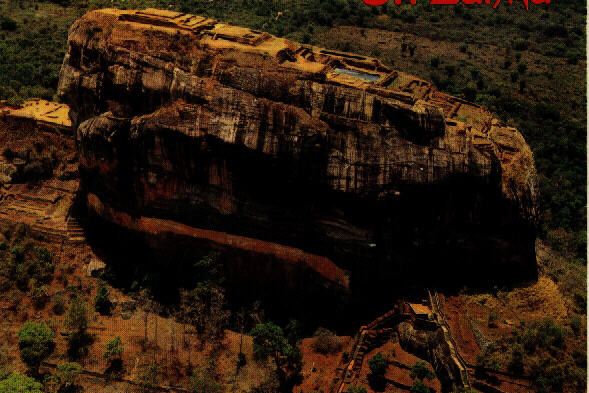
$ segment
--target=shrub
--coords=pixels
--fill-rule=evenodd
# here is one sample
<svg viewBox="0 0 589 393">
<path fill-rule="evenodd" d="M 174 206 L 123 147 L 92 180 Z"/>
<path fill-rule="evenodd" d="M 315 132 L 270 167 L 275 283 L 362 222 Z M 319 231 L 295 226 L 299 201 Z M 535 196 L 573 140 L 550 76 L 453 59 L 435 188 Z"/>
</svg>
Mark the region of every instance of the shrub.
<svg viewBox="0 0 589 393">
<path fill-rule="evenodd" d="M 341 343 L 338 337 L 334 333 L 327 329 L 319 327 L 314 334 L 314 340 L 312 345 L 314 350 L 319 353 L 326 354 L 334 353 L 341 347 Z"/>
<path fill-rule="evenodd" d="M 120 359 L 122 355 L 123 351 L 123 347 L 120 336 L 116 336 L 106 344 L 105 349 L 103 356 L 104 358 L 111 362 L 115 359 Z"/>
<path fill-rule="evenodd" d="M 270 322 L 263 324 L 257 324 L 255 328 L 249 333 L 253 338 L 253 346 L 254 356 L 258 359 L 265 359 L 271 356 L 275 356 L 282 351 L 287 341 L 280 327 Z"/>
<path fill-rule="evenodd" d="M 139 384 L 143 389 L 145 391 L 150 391 L 149 389 L 154 387 L 158 385 L 159 381 L 160 366 L 156 362 L 152 362 L 147 364 L 139 366 L 139 370 L 135 378 L 135 382 Z"/>
<path fill-rule="evenodd" d="M 454 64 L 447 64 L 444 68 L 446 72 L 447 72 L 449 76 L 453 76 L 456 72 L 457 70 L 457 66 Z"/>
<path fill-rule="evenodd" d="M 564 348 L 566 332 L 563 327 L 557 324 L 551 318 L 547 318 L 540 322 L 537 326 L 537 333 L 539 344 L 544 347 L 548 347 L 553 346 L 562 349 Z"/>
<path fill-rule="evenodd" d="M 300 340 L 301 336 L 301 326 L 299 322 L 297 320 L 291 319 L 285 327 L 284 331 L 286 337 L 288 341 L 291 345 L 296 345 L 296 343 Z"/>
<path fill-rule="evenodd" d="M 526 72 L 527 68 L 527 64 L 525 62 L 521 62 L 519 63 L 518 64 L 518 71 L 520 74 L 524 74 Z"/>
<path fill-rule="evenodd" d="M 244 353 L 243 352 L 239 352 L 237 358 L 237 365 L 238 367 L 242 367 L 246 365 L 246 357 Z"/>
<path fill-rule="evenodd" d="M 60 386 L 59 391 L 64 393 L 69 392 L 74 393 L 78 391 L 76 383 L 77 377 L 81 374 L 82 370 L 81 365 L 75 362 L 68 362 L 64 363 L 60 363 L 57 367 L 56 373 Z"/>
<path fill-rule="evenodd" d="M 572 316 L 570 321 L 569 324 L 571 328 L 571 329 L 575 335 L 579 335 L 582 329 L 582 321 L 580 317 L 576 315 L 574 316 Z"/>
<path fill-rule="evenodd" d="M 342 354 L 342 359 L 344 363 L 346 363 L 350 360 L 349 357 L 349 352 L 345 351 Z"/>
<path fill-rule="evenodd" d="M 498 326 L 498 322 L 497 324 L 498 317 L 496 313 L 492 312 L 490 312 L 488 319 L 488 326 L 490 327 L 497 328 Z"/>
<path fill-rule="evenodd" d="M 21 353 L 21 358 L 24 363 L 35 372 L 38 370 L 40 363 L 52 353 L 55 347 L 53 331 L 44 323 L 26 322 L 23 327 L 18 331 L 19 346 Z"/>
<path fill-rule="evenodd" d="M 430 388 L 421 381 L 417 381 L 411 386 L 410 391 L 410 393 L 431 393 L 431 392 Z"/>
<path fill-rule="evenodd" d="M 363 386 L 355 385 L 350 385 L 348 388 L 347 393 L 367 393 L 367 389 Z"/>
<path fill-rule="evenodd" d="M 195 369 L 190 379 L 190 388 L 191 392 L 198 393 L 216 393 L 222 391 L 222 385 L 216 382 L 215 369 L 215 364 L 211 359 L 207 359 L 203 365 L 201 365 Z"/>
<path fill-rule="evenodd" d="M 388 365 L 386 360 L 383 355 L 379 352 L 370 358 L 368 362 L 369 367 L 372 375 L 380 377 L 384 376 Z"/>
<path fill-rule="evenodd" d="M 38 382 L 34 379 L 30 377 L 14 374 L 3 380 L 0 380 L 0 393 L 43 393 L 43 388 L 42 384 Z"/>
<path fill-rule="evenodd" d="M 572 65 L 576 65 L 578 62 L 582 57 L 582 56 L 577 53 L 569 51 L 565 55 L 567 59 L 567 63 Z"/>
<path fill-rule="evenodd" d="M 52 298 L 52 308 L 53 312 L 57 315 L 62 315 L 65 311 L 65 300 L 63 295 L 61 294 L 54 294 Z"/>
<path fill-rule="evenodd" d="M 47 285 L 42 285 L 40 286 L 34 286 L 30 293 L 30 296 L 33 303 L 36 308 L 42 308 L 47 302 L 49 298 L 48 295 Z M 33 281 L 35 280 L 30 280 Z"/>
<path fill-rule="evenodd" d="M 435 378 L 435 375 L 427 365 L 424 361 L 417 361 L 412 367 L 410 371 L 410 377 L 413 379 L 418 379 L 419 381 L 423 381 L 423 379 L 431 380 Z"/>
<path fill-rule="evenodd" d="M 463 94 L 465 99 L 472 102 L 473 101 L 475 101 L 477 94 L 476 90 L 474 88 L 470 87 L 464 87 L 462 91 Z"/>
<path fill-rule="evenodd" d="M 514 41 L 513 45 L 513 49 L 518 51 L 522 51 L 528 49 L 529 45 L 528 41 L 527 41 L 523 39 L 518 39 Z"/>
<path fill-rule="evenodd" d="M 1 30 L 12 31 L 16 30 L 18 26 L 17 22 L 9 17 L 7 16 L 4 16 L 0 17 L 0 28 Z"/>
<path fill-rule="evenodd" d="M 515 374 L 519 374 L 523 373 L 524 365 L 524 353 L 522 345 L 517 343 L 512 346 L 512 351 L 508 366 L 509 370 Z"/>
<path fill-rule="evenodd" d="M 87 307 L 83 300 L 76 296 L 72 300 L 65 319 L 65 323 L 69 331 L 69 334 L 67 339 L 68 347 L 68 352 L 70 356 L 76 358 L 85 355 L 87 352 L 87 347 L 91 341 L 91 337 L 87 332 L 88 322 Z"/>
<path fill-rule="evenodd" d="M 112 304 L 109 297 L 109 291 L 107 287 L 103 284 L 99 288 L 95 297 L 95 307 L 96 311 L 103 315 L 110 313 L 110 311 Z"/>
<path fill-rule="evenodd" d="M 492 358 L 486 354 L 478 354 L 477 357 L 476 367 L 477 371 L 485 373 L 486 369 L 489 369 L 495 371 L 499 371 L 500 369 L 500 365 L 499 361 L 495 358 Z"/>
</svg>

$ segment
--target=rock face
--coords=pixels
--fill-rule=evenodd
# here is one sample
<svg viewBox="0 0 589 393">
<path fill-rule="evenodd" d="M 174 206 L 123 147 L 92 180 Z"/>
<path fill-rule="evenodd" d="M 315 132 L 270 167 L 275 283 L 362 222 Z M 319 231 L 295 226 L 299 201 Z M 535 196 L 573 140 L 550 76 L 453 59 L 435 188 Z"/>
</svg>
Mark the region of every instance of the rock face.
<svg viewBox="0 0 589 393">
<path fill-rule="evenodd" d="M 343 287 L 379 288 L 380 282 L 422 286 L 429 281 L 435 284 L 474 282 L 483 271 L 483 280 L 522 278 L 535 273 L 536 177 L 532 154 L 520 133 L 497 120 L 483 108 L 439 92 L 428 82 L 388 68 L 375 59 L 298 44 L 257 31 L 231 26 L 198 16 L 158 10 L 128 11 L 109 9 L 90 12 L 72 26 L 59 84 L 59 97 L 70 106 L 80 155 L 80 176 L 90 209 L 110 222 L 138 231 L 174 233 L 241 250 L 244 243 L 262 245 L 253 253 L 273 255 L 273 264 L 292 263 Z"/>
</svg>

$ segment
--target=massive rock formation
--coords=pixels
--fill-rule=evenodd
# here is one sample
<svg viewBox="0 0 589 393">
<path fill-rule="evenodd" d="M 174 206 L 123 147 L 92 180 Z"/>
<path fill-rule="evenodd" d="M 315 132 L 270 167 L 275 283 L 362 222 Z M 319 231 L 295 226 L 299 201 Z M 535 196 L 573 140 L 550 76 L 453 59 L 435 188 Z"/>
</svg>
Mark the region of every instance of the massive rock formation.
<svg viewBox="0 0 589 393">
<path fill-rule="evenodd" d="M 438 92 L 430 83 L 388 68 L 375 59 L 298 44 L 258 31 L 232 26 L 198 16 L 158 10 L 128 11 L 109 9 L 89 12 L 72 26 L 59 84 L 59 97 L 70 106 L 80 155 L 80 177 L 90 210 L 116 225 L 151 234 L 172 233 L 226 249 L 240 249 L 250 256 L 271 255 L 264 273 L 281 264 L 301 267 L 339 287 L 377 288 L 380 283 L 414 285 L 474 282 L 481 274 L 483 280 L 522 278 L 535 273 L 536 177 L 532 154 L 520 133 L 500 122 L 482 107 Z"/>
</svg>

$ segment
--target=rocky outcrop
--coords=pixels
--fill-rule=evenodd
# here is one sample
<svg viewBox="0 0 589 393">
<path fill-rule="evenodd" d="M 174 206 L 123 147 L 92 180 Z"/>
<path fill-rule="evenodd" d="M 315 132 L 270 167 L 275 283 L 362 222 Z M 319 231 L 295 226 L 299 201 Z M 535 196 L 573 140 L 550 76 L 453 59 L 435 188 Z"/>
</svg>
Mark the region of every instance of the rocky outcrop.
<svg viewBox="0 0 589 393">
<path fill-rule="evenodd" d="M 90 209 L 108 219 L 119 217 L 117 224 L 138 231 L 146 219 L 174 223 L 161 231 L 195 237 L 213 231 L 299 250 L 305 255 L 296 261 L 322 276 L 324 271 L 351 272 L 351 285 L 374 290 L 379 282 L 421 286 L 428 280 L 441 285 L 485 272 L 484 280 L 525 277 L 535 273 L 536 176 L 531 151 L 518 131 L 501 123 L 482 107 L 438 92 L 430 83 L 383 66 L 378 60 L 294 43 L 262 32 L 233 26 L 197 16 L 158 10 L 126 11 L 112 9 L 89 12 L 72 26 L 59 83 L 59 97 L 70 105 L 80 156 L 80 176 Z M 193 229 L 190 235 L 176 231 L 180 227 Z M 308 262 L 310 254 L 323 267 Z M 348 286 L 347 276 L 338 285 Z"/>
<path fill-rule="evenodd" d="M 427 359 L 434 367 L 436 374 L 442 385 L 442 391 L 458 391 L 458 387 L 462 387 L 460 370 L 452 358 L 451 351 L 444 339 L 442 328 L 433 322 L 429 328 L 417 328 L 410 322 L 401 322 L 397 327 L 399 337 L 399 341 L 403 349 L 423 359 Z"/>
</svg>

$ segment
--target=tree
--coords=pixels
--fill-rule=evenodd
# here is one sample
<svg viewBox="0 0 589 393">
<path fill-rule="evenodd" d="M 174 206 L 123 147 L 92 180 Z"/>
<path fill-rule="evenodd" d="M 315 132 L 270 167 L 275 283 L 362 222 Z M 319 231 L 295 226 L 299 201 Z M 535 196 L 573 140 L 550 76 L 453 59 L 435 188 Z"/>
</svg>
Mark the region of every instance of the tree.
<svg viewBox="0 0 589 393">
<path fill-rule="evenodd" d="M 277 368 L 276 371 L 281 384 L 281 389 L 288 391 L 293 388 L 291 387 L 300 380 L 302 365 L 302 354 L 296 345 L 289 344 L 280 327 L 270 322 L 263 324 L 257 324 L 250 334 L 253 338 L 253 343 L 254 357 L 260 360 L 265 359 L 272 355 Z"/>
<path fill-rule="evenodd" d="M 269 322 L 264 324 L 257 324 L 250 334 L 253 338 L 253 346 L 254 356 L 258 359 L 266 359 L 270 356 L 277 357 L 287 343 L 286 339 L 281 328 L 273 323 Z"/>
<path fill-rule="evenodd" d="M 76 384 L 77 377 L 82 373 L 82 369 L 81 365 L 75 362 L 67 362 L 65 363 L 61 363 L 57 366 L 57 370 L 56 374 L 60 386 L 59 391 L 61 393 L 74 393 L 78 390 L 78 386 Z"/>
<path fill-rule="evenodd" d="M 142 388 L 143 392 L 149 392 L 151 388 L 157 386 L 159 382 L 159 376 L 160 368 L 156 362 L 153 362 L 140 366 L 139 371 L 136 377 L 136 381 Z"/>
<path fill-rule="evenodd" d="M 380 352 L 370 358 L 368 362 L 372 375 L 381 377 L 385 374 L 387 367 L 387 361 Z"/>
<path fill-rule="evenodd" d="M 421 381 L 417 381 L 411 386 L 410 391 L 410 393 L 431 393 L 431 392 L 430 388 Z"/>
<path fill-rule="evenodd" d="M 315 351 L 324 354 L 328 354 L 336 352 L 340 348 L 341 344 L 340 340 L 338 338 L 334 333 L 327 329 L 320 327 L 315 331 L 314 336 L 315 337 L 312 346 Z"/>
<path fill-rule="evenodd" d="M 427 365 L 424 361 L 417 361 L 412 367 L 410 371 L 410 377 L 413 379 L 417 379 L 422 382 L 424 379 L 431 380 L 435 378 L 435 375 Z"/>
<path fill-rule="evenodd" d="M 66 316 L 65 323 L 67 327 L 70 331 L 81 333 L 86 332 L 88 325 L 88 321 L 87 308 L 85 303 L 81 297 L 75 296 L 72 300 Z"/>
<path fill-rule="evenodd" d="M 219 393 L 222 389 L 222 385 L 216 382 L 216 375 L 215 370 L 216 366 L 214 360 L 211 358 L 207 358 L 204 363 L 195 369 L 190 379 L 190 390 L 194 393 Z"/>
<path fill-rule="evenodd" d="M 225 328 L 230 313 L 224 309 L 225 303 L 225 298 L 224 289 L 216 283 L 207 282 L 205 283 L 200 283 L 193 289 L 192 293 L 194 301 L 195 314 L 192 322 L 198 333 L 202 342 L 207 340 L 211 341 L 215 344 L 220 344 L 224 336 Z"/>
<path fill-rule="evenodd" d="M 3 380 L 0 380 L 0 393 L 43 393 L 43 388 L 42 384 L 38 382 L 33 378 L 16 374 L 12 374 L 7 378 Z"/>
<path fill-rule="evenodd" d="M 142 344 L 144 348 L 148 341 L 147 333 L 148 329 L 148 317 L 152 307 L 153 301 L 149 289 L 142 289 L 138 295 L 138 303 L 140 307 L 143 311 L 144 321 L 144 339 Z"/>
<path fill-rule="evenodd" d="M 516 374 L 522 374 L 524 369 L 524 349 L 522 345 L 517 343 L 513 345 L 511 357 L 508 366 L 509 370 Z"/>
<path fill-rule="evenodd" d="M 291 319 L 285 327 L 285 331 L 286 337 L 288 341 L 291 345 L 294 345 L 300 340 L 301 336 L 301 326 L 298 320 Z"/>
<path fill-rule="evenodd" d="M 386 380 L 384 376 L 387 368 L 387 362 L 383 355 L 379 352 L 370 358 L 368 362 L 371 372 L 368 376 L 369 382 L 372 389 L 376 391 L 383 391 L 386 385 Z"/>
<path fill-rule="evenodd" d="M 87 347 L 91 342 L 91 336 L 87 333 L 88 323 L 88 313 L 86 304 L 80 297 L 75 296 L 72 300 L 66 315 L 65 324 L 69 331 L 67 340 L 68 346 L 68 352 L 71 358 L 77 358 L 86 354 L 87 352 Z"/>
<path fill-rule="evenodd" d="M 8 16 L 4 16 L 0 18 L 0 28 L 1 30 L 12 31 L 16 30 L 18 26 L 17 22 L 9 17 Z"/>
<path fill-rule="evenodd" d="M 192 325 L 192 322 L 195 317 L 195 309 L 192 295 L 191 291 L 184 289 L 180 289 L 180 304 L 178 312 L 178 316 L 182 323 L 182 340 L 183 344 L 188 350 L 188 365 L 191 366 L 191 347 L 190 342 L 186 340 L 186 325 L 188 324 Z"/>
<path fill-rule="evenodd" d="M 103 315 L 109 314 L 112 306 L 109 296 L 109 290 L 103 283 L 99 288 L 95 297 L 95 307 L 96 311 Z"/>
<path fill-rule="evenodd" d="M 48 326 L 43 323 L 27 322 L 23 326 L 18 333 L 19 345 L 22 361 L 35 373 L 37 373 L 41 362 L 49 356 L 53 351 L 55 347 L 54 338 L 54 333 Z"/>
<path fill-rule="evenodd" d="M 122 359 L 121 359 L 123 351 L 123 347 L 120 336 L 116 336 L 106 344 L 105 349 L 103 356 L 110 364 L 110 368 L 115 368 L 119 369 L 122 364 Z"/>
</svg>

